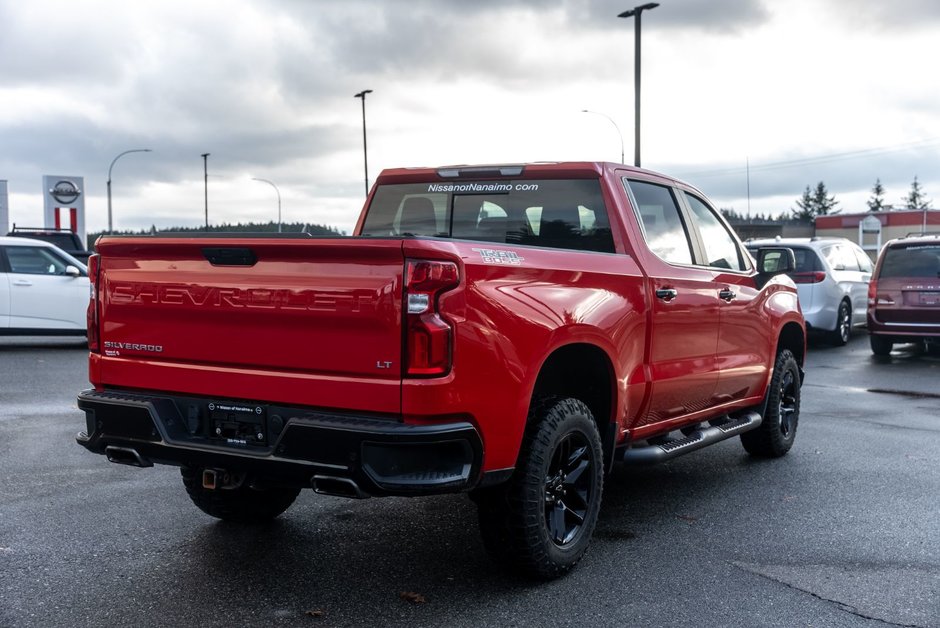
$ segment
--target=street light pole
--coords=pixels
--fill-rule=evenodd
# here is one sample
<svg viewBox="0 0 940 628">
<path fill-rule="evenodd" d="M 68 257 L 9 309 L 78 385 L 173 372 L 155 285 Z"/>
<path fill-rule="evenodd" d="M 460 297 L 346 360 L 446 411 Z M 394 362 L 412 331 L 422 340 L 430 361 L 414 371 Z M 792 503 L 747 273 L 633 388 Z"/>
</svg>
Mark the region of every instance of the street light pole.
<svg viewBox="0 0 940 628">
<path fill-rule="evenodd" d="M 281 210 L 281 198 L 278 187 L 271 181 L 266 179 L 253 177 L 252 180 L 263 182 L 268 184 L 272 186 L 275 190 L 277 194 L 278 204 L 278 233 L 282 233 Z"/>
<path fill-rule="evenodd" d="M 624 144 L 623 136 L 621 131 L 619 127 L 615 121 L 609 116 L 603 113 L 595 111 L 585 109 L 581 112 L 589 113 L 601 116 L 605 118 L 610 121 L 615 128 L 618 134 L 620 140 L 621 150 L 621 158 L 620 163 L 623 164 L 625 159 Z"/>
<path fill-rule="evenodd" d="M 152 152 L 151 149 L 131 149 L 120 153 L 113 159 L 109 167 L 108 173 L 107 186 L 108 223 L 108 232 L 110 235 L 113 231 L 112 226 L 112 197 L 111 192 L 112 172 L 115 162 L 117 162 L 119 158 L 129 153 L 142 152 Z"/>
<path fill-rule="evenodd" d="M 360 92 L 354 95 L 355 98 L 360 98 L 362 102 L 362 113 L 363 135 L 364 164 L 365 178 L 365 190 L 366 196 L 368 196 L 369 190 L 368 165 L 367 154 L 366 124 L 365 103 L 366 95 L 372 92 L 374 90 L 368 89 Z"/>
<path fill-rule="evenodd" d="M 208 182 L 207 163 L 207 158 L 211 153 L 205 153 L 201 155 L 204 161 L 204 182 L 205 204 L 205 229 L 207 233 L 209 229 L 208 214 L 208 199 L 207 186 Z"/>
<path fill-rule="evenodd" d="M 624 12 L 618 15 L 619 18 L 635 17 L 635 154 L 634 165 L 639 168 L 641 164 L 640 155 L 640 133 L 641 73 L 641 15 L 644 10 L 652 10 L 660 5 L 652 2 L 638 6 L 633 9 Z"/>
</svg>

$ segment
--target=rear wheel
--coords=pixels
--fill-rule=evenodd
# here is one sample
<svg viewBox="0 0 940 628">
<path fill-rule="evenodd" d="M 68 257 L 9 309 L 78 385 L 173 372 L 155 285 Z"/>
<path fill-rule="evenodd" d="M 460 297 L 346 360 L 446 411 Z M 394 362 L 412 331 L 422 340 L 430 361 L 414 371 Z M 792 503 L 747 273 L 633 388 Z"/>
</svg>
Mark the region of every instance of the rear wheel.
<svg viewBox="0 0 940 628">
<path fill-rule="evenodd" d="M 879 356 L 888 356 L 893 348 L 893 342 L 886 337 L 874 334 L 869 335 L 871 349 L 874 355 Z"/>
<path fill-rule="evenodd" d="M 203 486 L 203 474 L 205 470 L 201 468 L 181 467 L 181 473 L 184 485 L 190 498 L 197 507 L 207 514 L 223 520 L 244 523 L 259 523 L 275 518 L 286 510 L 294 502 L 300 491 L 300 487 L 264 486 L 251 482 L 242 474 L 225 473 L 223 478 L 219 478 L 218 488 L 208 489 Z"/>
<path fill-rule="evenodd" d="M 485 546 L 494 558 L 515 570 L 536 578 L 549 579 L 564 575 L 580 560 L 587 548 L 598 518 L 603 486 L 603 459 L 600 437 L 592 413 L 584 403 L 576 399 L 554 397 L 544 400 L 533 407 L 515 473 L 505 485 L 477 492 L 473 497 L 478 505 L 480 525 Z"/>
<path fill-rule="evenodd" d="M 835 329 L 829 332 L 829 341 L 835 346 L 842 346 L 846 344 L 850 338 L 851 332 L 851 308 L 848 302 L 842 301 L 839 306 Z"/>
<path fill-rule="evenodd" d="M 800 380 L 799 367 L 793 354 L 788 350 L 782 350 L 777 356 L 770 385 L 766 395 L 766 406 L 762 424 L 757 428 L 741 435 L 742 444 L 748 453 L 757 457 L 779 457 L 785 455 L 793 445 L 798 425 L 800 408 Z"/>
</svg>

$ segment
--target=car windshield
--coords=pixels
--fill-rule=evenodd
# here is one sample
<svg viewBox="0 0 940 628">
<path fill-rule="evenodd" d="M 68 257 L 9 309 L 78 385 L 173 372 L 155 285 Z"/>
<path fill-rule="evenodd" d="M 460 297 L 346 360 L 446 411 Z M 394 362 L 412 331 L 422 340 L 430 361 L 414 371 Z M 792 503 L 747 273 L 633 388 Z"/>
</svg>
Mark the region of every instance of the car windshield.
<svg viewBox="0 0 940 628">
<path fill-rule="evenodd" d="M 883 252 L 885 256 L 880 273 L 881 278 L 929 278 L 934 279 L 940 277 L 940 245 L 915 245 L 904 247 L 890 247 Z"/>
<path fill-rule="evenodd" d="M 361 235 L 378 237 L 397 236 L 428 236 L 480 241 L 502 244 L 516 244 L 612 253 L 614 249 L 609 221 L 598 179 L 576 180 L 562 180 L 470 181 L 383 185 L 378 188 L 368 209 Z"/>
</svg>

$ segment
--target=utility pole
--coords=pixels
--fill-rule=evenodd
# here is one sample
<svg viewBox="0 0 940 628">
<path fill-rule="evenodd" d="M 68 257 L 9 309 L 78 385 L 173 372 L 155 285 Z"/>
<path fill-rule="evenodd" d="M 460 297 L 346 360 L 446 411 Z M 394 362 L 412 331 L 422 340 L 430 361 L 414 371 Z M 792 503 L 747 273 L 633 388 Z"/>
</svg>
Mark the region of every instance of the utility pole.
<svg viewBox="0 0 940 628">
<path fill-rule="evenodd" d="M 205 202 L 205 229 L 207 233 L 209 229 L 208 214 L 208 197 L 207 186 L 208 182 L 207 163 L 207 158 L 211 153 L 205 153 L 201 155 L 204 161 L 204 180 Z"/>
<path fill-rule="evenodd" d="M 360 98 L 362 102 L 362 115 L 363 137 L 364 164 L 365 180 L 365 193 L 368 197 L 369 189 L 368 167 L 367 152 L 366 120 L 365 107 L 366 94 L 372 93 L 373 90 L 368 89 L 360 92 L 354 95 L 354 98 Z"/>
<path fill-rule="evenodd" d="M 660 5 L 652 2 L 638 6 L 633 9 L 624 12 L 618 15 L 619 18 L 635 17 L 635 154 L 634 165 L 639 168 L 641 164 L 640 154 L 641 88 L 641 15 L 644 10 L 652 10 Z"/>
</svg>

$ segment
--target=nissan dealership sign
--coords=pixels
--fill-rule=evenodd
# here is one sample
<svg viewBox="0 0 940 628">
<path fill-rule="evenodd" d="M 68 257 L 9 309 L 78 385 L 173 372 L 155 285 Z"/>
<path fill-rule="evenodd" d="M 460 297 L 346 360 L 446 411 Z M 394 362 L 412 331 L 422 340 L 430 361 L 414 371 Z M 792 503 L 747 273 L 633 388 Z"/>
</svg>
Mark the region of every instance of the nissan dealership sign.
<svg viewBox="0 0 940 628">
<path fill-rule="evenodd" d="M 86 236 L 85 229 L 84 182 L 83 177 L 73 176 L 43 175 L 44 217 L 42 226 L 46 228 L 54 228 L 69 229 L 77 233 L 84 242 Z M 40 225 L 27 225 L 31 227 Z"/>
<path fill-rule="evenodd" d="M 74 202 L 81 196 L 81 191 L 73 181 L 64 179 L 57 182 L 49 191 L 54 200 L 65 206 L 71 207 Z"/>
</svg>

